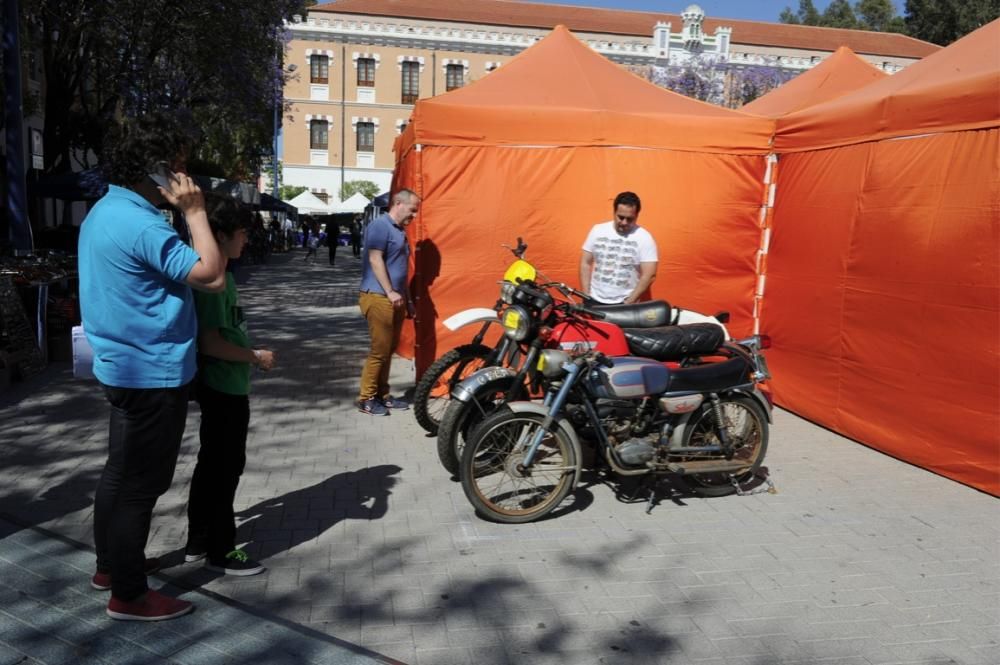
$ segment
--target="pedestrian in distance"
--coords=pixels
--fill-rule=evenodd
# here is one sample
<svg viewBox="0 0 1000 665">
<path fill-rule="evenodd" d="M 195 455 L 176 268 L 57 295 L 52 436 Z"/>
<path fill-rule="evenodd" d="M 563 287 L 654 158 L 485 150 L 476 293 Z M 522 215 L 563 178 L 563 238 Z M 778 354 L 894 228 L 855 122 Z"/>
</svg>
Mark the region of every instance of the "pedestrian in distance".
<svg viewBox="0 0 1000 665">
<path fill-rule="evenodd" d="M 267 371 L 275 366 L 275 354 L 270 350 L 252 347 L 243 310 L 233 275 L 227 272 L 225 290 L 220 293 L 195 293 L 195 300 L 198 318 L 198 347 L 200 362 L 196 395 L 201 409 L 200 444 L 198 459 L 191 482 L 188 510 L 188 539 L 185 551 L 186 562 L 205 560 L 208 569 L 229 575 L 247 576 L 261 573 L 266 569 L 237 546 L 234 507 L 235 494 L 246 463 L 246 448 L 250 415 L 249 400 L 252 366 Z M 247 243 L 247 231 L 252 221 L 250 210 L 231 199 L 214 196 L 208 200 L 209 223 L 222 254 L 229 259 L 238 259 Z"/>
<path fill-rule="evenodd" d="M 403 188 L 394 195 L 388 212 L 373 220 L 365 230 L 363 259 L 359 303 L 362 313 L 368 324 L 370 336 L 370 350 L 362 372 L 357 407 L 363 413 L 379 416 L 389 415 L 389 410 L 404 410 L 409 408 L 409 403 L 399 397 L 391 397 L 389 387 L 389 377 L 392 354 L 398 343 L 403 321 L 406 316 L 413 316 L 414 305 L 408 290 L 408 266 L 410 250 L 405 230 L 419 211 L 420 199 L 415 193 Z"/>
<path fill-rule="evenodd" d="M 195 344 L 197 326 L 192 288 L 215 293 L 225 288 L 225 261 L 209 227 L 201 190 L 183 171 L 193 140 L 186 130 L 190 123 L 175 114 L 150 113 L 124 121 L 112 131 L 103 160 L 111 186 L 83 220 L 78 247 L 80 294 L 83 328 L 94 353 L 93 370 L 111 407 L 107 460 L 95 492 L 94 537 L 98 565 L 90 586 L 111 592 L 106 613 L 114 619 L 152 621 L 174 618 L 192 610 L 192 604 L 148 588 L 146 575 L 158 569 L 159 561 L 144 556 L 154 505 L 172 482 L 188 409 L 189 388 L 196 371 Z M 185 216 L 193 246 L 184 244 L 156 206 L 167 202 Z"/>
<path fill-rule="evenodd" d="M 335 262 L 336 253 L 339 242 L 340 226 L 335 222 L 330 221 L 326 225 L 326 242 L 328 247 L 329 265 L 333 266 Z"/>
<path fill-rule="evenodd" d="M 361 252 L 362 217 L 361 215 L 356 215 L 353 219 L 350 225 L 350 241 L 352 249 L 352 253 L 355 258 L 360 258 Z"/>
</svg>

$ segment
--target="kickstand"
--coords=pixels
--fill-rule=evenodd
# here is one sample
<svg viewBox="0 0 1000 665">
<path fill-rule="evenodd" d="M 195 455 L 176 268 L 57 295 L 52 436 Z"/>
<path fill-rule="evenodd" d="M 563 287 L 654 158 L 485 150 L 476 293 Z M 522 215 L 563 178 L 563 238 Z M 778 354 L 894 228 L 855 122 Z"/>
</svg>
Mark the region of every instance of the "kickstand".
<svg viewBox="0 0 1000 665">
<path fill-rule="evenodd" d="M 650 484 L 649 494 L 645 512 L 647 515 L 651 514 L 654 507 L 659 504 L 658 490 L 662 482 L 662 477 L 655 476 Z"/>
</svg>

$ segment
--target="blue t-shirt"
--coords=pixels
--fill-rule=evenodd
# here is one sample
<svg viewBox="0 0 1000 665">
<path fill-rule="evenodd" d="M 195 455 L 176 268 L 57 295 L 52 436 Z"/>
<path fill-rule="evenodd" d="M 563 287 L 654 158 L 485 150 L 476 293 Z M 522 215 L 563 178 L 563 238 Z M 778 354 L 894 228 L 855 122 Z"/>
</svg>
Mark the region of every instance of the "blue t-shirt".
<svg viewBox="0 0 1000 665">
<path fill-rule="evenodd" d="M 392 287 L 398 293 L 405 294 L 410 250 L 405 231 L 396 225 L 390 216 L 386 213 L 375 219 L 367 226 L 364 236 L 364 248 L 365 254 L 362 266 L 361 290 L 387 295 L 377 280 L 371 267 L 369 253 L 371 249 L 381 250 Z"/>
<path fill-rule="evenodd" d="M 105 385 L 128 388 L 167 388 L 181 386 L 191 381 L 196 370 L 195 343 L 197 324 L 192 292 L 184 281 L 200 257 L 194 250 L 184 244 L 164 216 L 142 196 L 125 188 L 111 186 L 108 192 L 87 215 L 81 227 L 78 250 L 79 260 L 80 299 L 83 327 L 94 353 L 93 371 L 97 379 Z"/>
</svg>

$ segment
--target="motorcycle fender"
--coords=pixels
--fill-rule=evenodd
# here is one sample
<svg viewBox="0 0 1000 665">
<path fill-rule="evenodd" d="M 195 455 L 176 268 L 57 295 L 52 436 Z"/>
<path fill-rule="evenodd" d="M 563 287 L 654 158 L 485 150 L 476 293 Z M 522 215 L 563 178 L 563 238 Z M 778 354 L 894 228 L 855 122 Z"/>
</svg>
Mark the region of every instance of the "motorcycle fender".
<svg viewBox="0 0 1000 665">
<path fill-rule="evenodd" d="M 726 340 L 732 339 L 729 332 L 721 322 L 713 316 L 702 314 L 691 310 L 679 309 L 676 312 L 675 322 L 672 325 L 679 325 L 695 323 L 713 323 L 723 328 Z"/>
<path fill-rule="evenodd" d="M 497 310 L 488 308 L 471 308 L 457 313 L 446 319 L 442 322 L 445 327 L 453 331 L 468 325 L 485 322 L 500 323 Z"/>
<path fill-rule="evenodd" d="M 768 400 L 756 386 L 753 390 L 738 390 L 734 392 L 747 396 L 756 401 L 762 409 L 769 424 L 773 423 L 772 414 L 772 408 Z M 683 414 L 676 424 L 671 437 L 671 445 L 680 445 L 683 439 L 684 432 L 691 419 L 701 409 L 695 409 L 694 411 Z"/>
<path fill-rule="evenodd" d="M 451 399 L 466 403 L 472 400 L 480 387 L 498 380 L 507 379 L 513 380 L 516 376 L 516 372 L 510 368 L 495 366 L 479 369 L 459 383 L 452 391 Z"/>
<path fill-rule="evenodd" d="M 564 432 L 571 443 L 574 452 L 576 463 L 576 468 L 572 483 L 572 488 L 576 487 L 580 478 L 582 467 L 582 447 L 575 431 L 565 419 L 560 419 L 558 423 L 559 428 Z M 516 413 L 532 413 L 544 416 L 548 416 L 549 408 L 539 402 L 519 401 L 517 402 L 511 402 L 506 405 L 510 410 Z"/>
</svg>

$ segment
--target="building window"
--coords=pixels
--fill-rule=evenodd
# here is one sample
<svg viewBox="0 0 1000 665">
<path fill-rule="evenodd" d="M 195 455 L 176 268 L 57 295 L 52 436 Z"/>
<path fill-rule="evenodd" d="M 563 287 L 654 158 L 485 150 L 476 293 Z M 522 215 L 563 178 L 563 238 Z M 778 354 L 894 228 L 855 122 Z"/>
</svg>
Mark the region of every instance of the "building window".
<svg viewBox="0 0 1000 665">
<path fill-rule="evenodd" d="M 406 104 L 415 104 L 419 96 L 419 62 L 409 61 L 405 61 L 401 63 L 402 67 L 402 86 L 401 103 Z"/>
<path fill-rule="evenodd" d="M 325 84 L 329 83 L 329 57 L 325 55 L 310 55 L 310 83 Z"/>
<path fill-rule="evenodd" d="M 374 152 L 375 146 L 375 126 L 373 122 L 358 122 L 356 127 L 357 137 L 357 152 Z"/>
<path fill-rule="evenodd" d="M 310 123 L 310 148 L 317 150 L 324 150 L 328 149 L 328 135 L 329 123 L 324 120 L 312 120 Z"/>
<path fill-rule="evenodd" d="M 463 86 L 464 82 L 464 66 L 461 64 L 448 64 L 446 67 L 446 91 L 450 91 Z"/>
<path fill-rule="evenodd" d="M 375 79 L 375 62 L 374 58 L 358 58 L 357 63 L 357 85 L 360 87 L 373 87 Z"/>
</svg>

